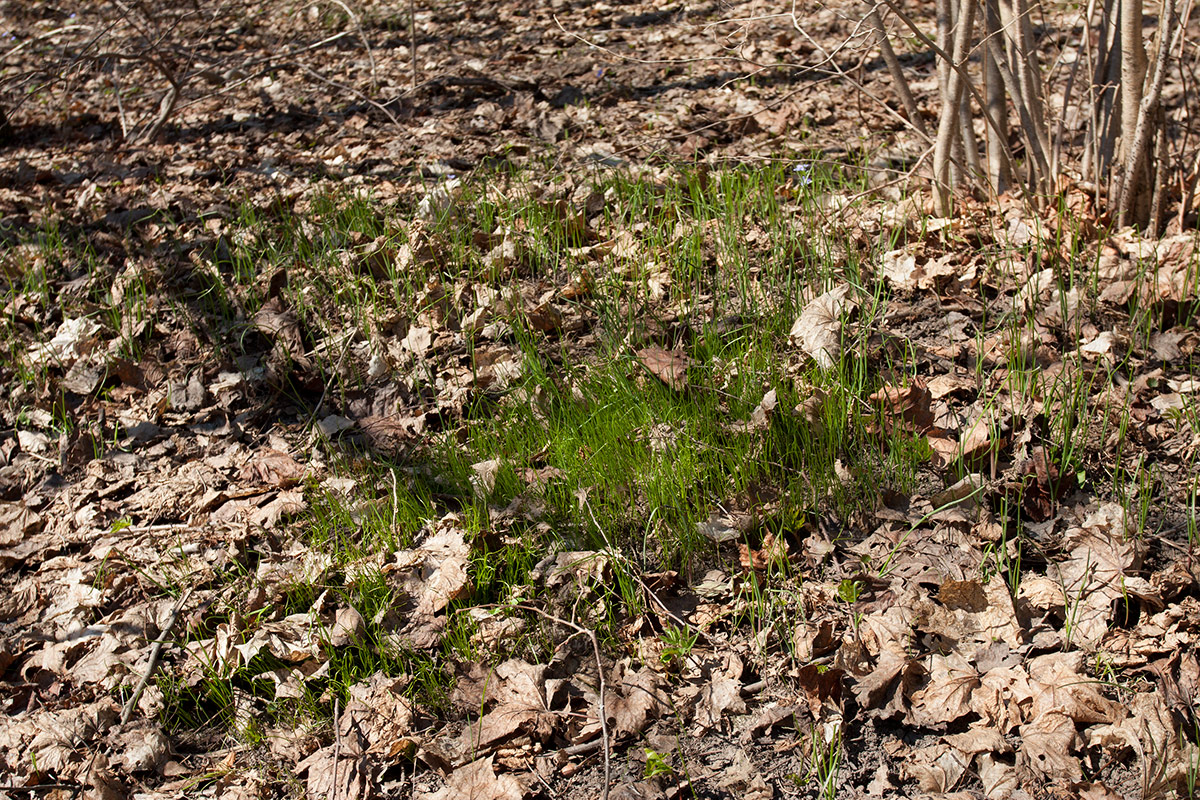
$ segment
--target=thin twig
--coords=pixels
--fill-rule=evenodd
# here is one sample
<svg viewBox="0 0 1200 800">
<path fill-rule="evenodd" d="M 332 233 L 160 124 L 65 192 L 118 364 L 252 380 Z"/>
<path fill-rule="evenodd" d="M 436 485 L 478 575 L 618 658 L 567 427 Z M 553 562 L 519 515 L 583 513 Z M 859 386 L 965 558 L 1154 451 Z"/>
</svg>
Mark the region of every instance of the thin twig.
<svg viewBox="0 0 1200 800">
<path fill-rule="evenodd" d="M 368 39 L 358 17 L 348 5 L 342 0 L 329 0 L 344 9 L 349 16 L 355 27 L 367 53 L 368 60 L 370 65 L 371 77 L 372 84 L 377 84 L 377 65 Z"/>
<path fill-rule="evenodd" d="M 331 382 L 326 380 L 321 396 L 310 414 L 305 427 L 311 426 L 315 420 L 328 395 Z M 348 336 L 344 347 L 334 368 L 332 376 L 335 381 L 337 379 L 342 365 L 345 358 L 352 346 L 354 337 Z"/>
<path fill-rule="evenodd" d="M 653 591 L 648 587 L 634 569 L 628 573 L 639 585 L 651 600 L 658 606 L 660 610 L 681 627 L 700 633 L 700 631 L 673 613 Z M 615 560 L 629 562 L 628 558 L 614 548 L 603 529 L 599 524 L 589 502 L 585 499 L 584 504 L 595 527 L 605 543 L 607 555 Z"/>
<path fill-rule="evenodd" d="M 1160 29 L 1160 37 L 1164 37 L 1156 57 L 1150 91 L 1143 96 L 1139 108 L 1133 138 L 1123 172 L 1119 173 L 1120 181 L 1117 193 L 1119 199 L 1118 210 L 1118 225 L 1122 227 L 1127 224 L 1135 191 L 1137 172 L 1143 162 L 1151 128 L 1150 118 L 1157 111 L 1165 78 L 1170 53 L 1175 47 L 1182 32 L 1173 0 L 1168 0 L 1165 4 L 1169 14 Z"/>
<path fill-rule="evenodd" d="M 60 791 L 69 791 L 71 797 L 75 797 L 83 791 L 85 786 L 79 783 L 63 783 L 47 783 L 35 784 L 27 786 L 5 785 L 0 785 L 0 792 L 24 794 L 36 794 L 41 792 Z"/>
<path fill-rule="evenodd" d="M 311 76 L 322 82 L 341 90 L 355 95 L 385 115 L 395 125 L 400 125 L 399 119 L 385 106 L 374 100 L 364 93 L 350 86 L 332 80 L 325 77 L 315 70 L 301 63 L 300 67 Z"/>
<path fill-rule="evenodd" d="M 557 617 L 537 607 L 519 604 L 510 607 L 532 612 L 554 623 L 568 627 L 590 639 L 597 668 L 598 682 L 598 713 L 601 730 L 604 760 L 604 776 L 601 800 L 608 800 L 611 777 L 611 756 L 610 737 L 607 720 L 606 699 L 606 682 L 604 676 L 604 669 L 597 637 L 594 631 L 583 627 L 571 621 Z"/>
<path fill-rule="evenodd" d="M 122 725 L 128 723 L 141 696 L 158 665 L 166 638 L 176 623 L 184 606 L 192 594 L 193 589 L 189 587 L 176 603 L 164 627 L 160 632 L 152 648 L 147 666 L 133 693 L 126 702 L 121 714 L 120 721 Z"/>
<path fill-rule="evenodd" d="M 277 67 L 280 60 L 285 60 L 319 48 L 351 35 L 350 31 L 344 31 L 314 43 L 279 54 L 264 56 L 239 64 L 237 68 L 243 72 L 250 68 L 264 64 L 268 65 L 260 69 L 220 88 L 196 97 L 181 105 L 180 110 L 184 109 L 211 98 L 225 94 L 269 73 Z"/>
<path fill-rule="evenodd" d="M 419 83 L 418 78 L 417 46 L 416 35 L 415 12 L 415 0 L 409 0 L 409 18 L 410 48 L 412 80 L 412 91 L 415 91 Z"/>
</svg>

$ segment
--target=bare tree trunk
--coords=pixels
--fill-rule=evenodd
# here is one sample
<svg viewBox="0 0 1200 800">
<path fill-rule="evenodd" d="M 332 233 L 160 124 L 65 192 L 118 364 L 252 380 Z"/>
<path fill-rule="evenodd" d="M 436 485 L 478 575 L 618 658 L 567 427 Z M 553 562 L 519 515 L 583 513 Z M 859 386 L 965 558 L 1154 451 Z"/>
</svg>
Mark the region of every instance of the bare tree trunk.
<svg viewBox="0 0 1200 800">
<path fill-rule="evenodd" d="M 987 141 L 988 178 L 992 189 L 998 196 L 1007 190 L 1011 177 L 1007 168 L 1008 140 L 1000 132 L 1008 133 L 1008 119 L 1007 104 L 999 69 L 990 50 L 985 47 L 983 55 L 983 79 L 986 104 L 985 112 L 989 118 Z M 985 15 L 985 36 L 989 39 L 999 36 L 1001 31 L 998 0 L 986 0 Z"/>
<path fill-rule="evenodd" d="M 1025 140 L 1028 154 L 1026 183 L 1031 196 L 1036 196 L 1041 183 L 1048 170 L 1045 150 L 1042 143 L 1046 141 L 1045 120 L 1034 117 L 1025 101 L 1019 80 L 1006 65 L 1005 54 L 996 39 L 986 39 L 987 47 L 991 52 L 1006 89 L 1019 116 L 1020 129 Z M 1013 47 L 1009 52 L 1012 56 L 1016 51 Z M 1001 8 L 1002 12 L 1006 9 L 1002 3 Z M 1020 63 L 1017 59 L 1012 63 Z"/>
<path fill-rule="evenodd" d="M 1118 225 L 1123 226 L 1128 224 L 1135 199 L 1139 194 L 1147 203 L 1147 207 L 1138 217 L 1142 218 L 1149 213 L 1149 187 L 1145 186 L 1145 192 L 1139 192 L 1140 175 L 1144 173 L 1144 165 L 1152 127 L 1152 119 L 1156 119 L 1170 53 L 1177 46 L 1181 29 L 1174 0 L 1164 0 L 1163 13 L 1160 18 L 1158 51 L 1156 55 L 1153 76 L 1149 91 L 1142 99 L 1134 125 L 1134 132 L 1126 150 L 1128 157 L 1124 164 L 1118 192 Z"/>
<path fill-rule="evenodd" d="M 969 98 L 965 92 L 960 97 L 960 133 L 962 145 L 965 152 L 965 165 L 977 183 L 986 174 L 984 170 L 980 159 L 978 142 L 975 133 Z"/>
<path fill-rule="evenodd" d="M 945 217 L 951 215 L 953 186 L 950 181 L 950 155 L 955 141 L 961 133 L 961 101 L 965 82 L 962 69 L 950 69 L 946 83 L 947 94 L 941 113 L 934 151 L 934 185 L 938 215 Z M 962 0 L 956 25 L 953 46 L 950 55 L 955 65 L 963 65 L 969 52 L 974 18 L 975 0 Z"/>
<path fill-rule="evenodd" d="M 901 66 L 890 43 L 886 29 L 875 5 L 869 5 L 868 20 L 875 28 L 877 32 L 880 51 L 894 83 L 896 92 L 909 119 L 920 133 L 927 136 L 928 134 L 919 110 Z"/>
<path fill-rule="evenodd" d="M 1116 0 L 1103 0 L 1093 42 L 1093 37 L 1085 31 L 1084 50 L 1092 81 L 1087 88 L 1086 105 L 1087 125 L 1081 163 L 1081 175 L 1084 181 L 1095 181 L 1095 176 L 1103 171 L 1103 144 L 1100 133 L 1106 124 L 1114 90 L 1107 78 L 1111 66 L 1110 57 L 1113 47 L 1114 27 L 1111 23 L 1113 6 Z M 1097 0 L 1089 0 L 1087 19 L 1090 31 L 1092 16 L 1095 10 Z"/>
<path fill-rule="evenodd" d="M 1000 5 L 1003 24 L 1009 35 L 1011 58 L 1010 62 L 1018 90 L 1014 95 L 1014 100 L 1021 113 L 1023 126 L 1030 151 L 1036 162 L 1036 170 L 1031 169 L 1029 178 L 1031 191 L 1036 195 L 1048 191 L 1048 181 L 1052 179 L 1049 166 L 1049 146 L 1041 90 L 1041 81 L 1036 68 L 1033 53 L 1032 27 L 1029 8 L 1025 0 L 1008 0 Z"/>
<path fill-rule="evenodd" d="M 945 53 L 952 54 L 954 49 L 953 44 L 955 11 L 954 0 L 937 0 L 936 7 L 937 37 L 939 45 Z M 937 60 L 940 99 L 944 110 L 950 103 L 949 86 L 949 77 L 953 69 L 946 59 Z M 955 147 L 956 142 L 951 141 L 949 182 L 953 185 L 958 185 L 961 176 L 958 166 L 961 161 L 961 149 Z"/>
<path fill-rule="evenodd" d="M 1158 122 L 1155 135 L 1156 146 L 1153 167 L 1153 189 L 1151 193 L 1151 204 L 1145 234 L 1149 238 L 1157 237 L 1165 199 L 1166 180 L 1165 175 L 1169 157 L 1169 150 L 1165 128 L 1166 123 L 1165 114 L 1160 106 L 1157 111 Z"/>
<path fill-rule="evenodd" d="M 1120 25 L 1121 41 L 1120 46 L 1121 68 L 1120 99 L 1120 130 L 1121 140 L 1120 157 L 1123 164 L 1128 164 L 1131 156 L 1142 96 L 1147 64 L 1142 27 L 1142 0 L 1120 0 Z"/>
</svg>

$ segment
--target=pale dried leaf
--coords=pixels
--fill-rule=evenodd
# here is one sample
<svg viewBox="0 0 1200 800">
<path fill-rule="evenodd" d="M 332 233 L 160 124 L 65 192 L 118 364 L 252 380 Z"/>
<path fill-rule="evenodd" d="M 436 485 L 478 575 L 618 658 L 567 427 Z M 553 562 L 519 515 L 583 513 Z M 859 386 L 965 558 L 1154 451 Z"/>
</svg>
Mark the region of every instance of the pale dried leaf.
<svg viewBox="0 0 1200 800">
<path fill-rule="evenodd" d="M 849 284 L 844 284 L 819 296 L 806 305 L 789 332 L 789 342 L 798 346 L 824 369 L 832 368 L 840 356 L 843 318 L 857 304 L 847 298 L 851 288 Z"/>
<path fill-rule="evenodd" d="M 493 766 L 493 756 L 489 755 L 485 758 L 479 759 L 455 770 L 448 779 L 445 787 L 436 793 L 425 796 L 425 800 L 522 800 L 525 792 L 521 784 L 515 777 L 506 774 L 496 775 Z"/>
</svg>

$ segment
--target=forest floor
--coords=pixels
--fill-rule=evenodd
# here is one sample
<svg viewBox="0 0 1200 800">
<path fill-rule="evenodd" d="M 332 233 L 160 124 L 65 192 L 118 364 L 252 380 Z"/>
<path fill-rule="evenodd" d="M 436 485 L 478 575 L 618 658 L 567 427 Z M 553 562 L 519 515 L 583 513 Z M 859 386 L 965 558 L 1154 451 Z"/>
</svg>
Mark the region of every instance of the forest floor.
<svg viewBox="0 0 1200 800">
<path fill-rule="evenodd" d="M 911 797 L 1088 798 L 1196 796 L 1200 567 L 1194 557 L 1200 431 L 1197 239 L 1183 218 L 1160 240 L 1114 230 L 1070 181 L 1042 214 L 1015 198 L 959 200 L 953 219 L 933 217 L 924 179 L 907 174 L 925 151 L 905 129 L 855 3 L 805 4 L 794 19 L 768 3 L 418 2 L 412 28 L 406 3 L 159 3 L 155 7 L 2 1 L 0 22 L 9 129 L 0 137 L 0 615 L 0 797 L 629 798 Z M 937 85 L 931 53 L 900 52 L 926 108 Z"/>
</svg>

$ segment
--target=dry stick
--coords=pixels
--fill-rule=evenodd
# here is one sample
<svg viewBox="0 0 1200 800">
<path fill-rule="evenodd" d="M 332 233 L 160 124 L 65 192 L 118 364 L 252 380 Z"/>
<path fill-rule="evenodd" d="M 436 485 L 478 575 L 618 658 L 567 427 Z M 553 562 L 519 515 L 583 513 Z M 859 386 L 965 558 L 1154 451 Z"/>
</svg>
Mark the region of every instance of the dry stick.
<svg viewBox="0 0 1200 800">
<path fill-rule="evenodd" d="M 1156 54 L 1153 82 L 1148 93 L 1142 99 L 1134 136 L 1132 149 L 1128 151 L 1132 156 L 1125 164 L 1119 187 L 1118 224 L 1121 228 L 1127 225 L 1132 199 L 1136 189 L 1136 176 L 1149 139 L 1151 117 L 1157 109 L 1165 79 L 1167 62 L 1171 51 L 1175 49 L 1182 29 L 1178 24 L 1178 15 L 1173 0 L 1164 0 L 1168 14 L 1159 33 L 1165 41 Z"/>
<path fill-rule="evenodd" d="M 606 701 L 606 685 L 602 660 L 597 637 L 594 631 L 583 627 L 573 622 L 556 617 L 537 607 L 519 604 L 511 607 L 533 612 L 554 623 L 566 626 L 589 638 L 592 645 L 598 673 L 598 712 L 602 737 L 604 761 L 604 779 L 601 800 L 608 800 L 610 783 L 611 768 L 610 740 L 607 720 Z"/>
<path fill-rule="evenodd" d="M 1105 35 L 1093 75 L 1093 85 L 1102 87 L 1094 113 L 1096 149 L 1092 179 L 1099 185 L 1102 176 L 1110 173 L 1119 132 L 1120 117 L 1116 104 L 1120 80 L 1119 27 L 1113 24 L 1114 6 L 1119 0 L 1105 0 L 1101 15 L 1101 28 Z M 1099 202 L 1099 187 L 1095 197 Z"/>
<path fill-rule="evenodd" d="M 936 0 L 935 7 L 937 41 L 949 52 L 953 53 L 954 17 L 953 0 Z M 939 129 L 944 110 L 949 104 L 949 76 L 951 72 L 949 61 L 938 60 L 936 64 L 938 77 L 938 87 L 942 108 L 939 112 Z M 957 185 L 961 176 L 957 165 L 952 163 L 950 167 L 950 181 Z M 950 150 L 956 159 L 962 155 L 961 147 Z M 937 163 L 935 159 L 934 176 L 936 183 Z"/>
<path fill-rule="evenodd" d="M 858 200 L 881 190 L 901 183 L 911 179 L 913 175 L 917 173 L 926 159 L 930 157 L 933 151 L 932 143 L 917 159 L 909 170 L 895 179 L 847 197 L 845 202 L 832 217 L 841 218 L 849 208 L 853 207 Z"/>
<path fill-rule="evenodd" d="M 987 46 L 991 52 L 1006 89 L 1014 101 L 1020 121 L 1021 129 L 1034 162 L 1028 177 L 1030 192 L 1036 196 L 1037 172 L 1044 174 L 1048 169 L 1045 153 L 1039 145 L 1044 138 L 1037 129 L 1038 121 L 1032 115 L 1028 105 L 1024 100 L 1019 83 L 1004 61 L 1004 55 L 995 39 L 987 39 Z"/>
<path fill-rule="evenodd" d="M 170 84 L 161 101 L 159 112 L 143 133 L 132 138 L 136 141 L 149 142 L 157 136 L 176 107 L 182 88 L 182 84 L 173 71 L 164 62 L 144 52 L 132 54 L 113 51 L 99 53 L 89 58 L 96 61 L 108 59 L 117 60 L 140 61 L 150 65 Z"/>
<path fill-rule="evenodd" d="M 699 633 L 703 633 L 673 613 L 663 602 L 632 569 L 629 574 L 640 586 L 643 590 L 659 607 L 663 612 L 680 626 Z M 629 566 L 633 567 L 629 560 L 612 545 L 605 532 L 598 522 L 589 502 L 585 499 L 584 504 L 597 531 L 605 543 L 608 555 L 615 560 L 625 561 Z"/>
<path fill-rule="evenodd" d="M 1181 197 L 1177 214 L 1177 223 L 1181 231 L 1187 215 L 1191 212 L 1194 194 L 1197 182 L 1200 177 L 1200 150 L 1198 150 L 1193 158 L 1191 169 L 1183 175 L 1180 183 L 1181 187 Z"/>
<path fill-rule="evenodd" d="M 181 105 L 179 109 L 184 109 L 208 99 L 228 93 L 272 71 L 275 67 L 271 62 L 277 63 L 281 60 L 285 60 L 319 48 L 351 35 L 351 31 L 343 31 L 314 43 L 279 54 L 274 54 L 253 59 L 238 65 L 238 69 L 244 71 L 249 68 L 256 67 L 261 64 L 268 65 L 254 73 L 249 74 L 220 88 L 197 97 Z"/>
<path fill-rule="evenodd" d="M 935 144 L 933 166 L 935 190 L 938 214 L 943 217 L 950 217 L 951 211 L 950 154 L 958 129 L 965 76 L 962 71 L 954 70 L 949 73 Z M 959 21 L 953 42 L 952 63 L 964 63 L 967 57 L 973 25 L 975 4 L 972 0 L 962 0 L 959 16 Z"/>
<path fill-rule="evenodd" d="M 88 30 L 94 26 L 82 24 L 75 24 L 62 27 L 37 35 L 18 44 L 6 51 L 0 54 L 0 60 L 5 60 L 26 48 L 34 44 L 47 39 L 52 38 L 62 33 L 74 30 Z"/>
<path fill-rule="evenodd" d="M 804 31 L 794 12 L 788 15 L 773 15 L 790 17 L 795 28 L 813 44 L 815 48 L 824 54 L 822 60 L 813 65 L 795 64 L 787 62 L 765 65 L 737 56 L 710 56 L 682 59 L 645 59 L 624 55 L 595 43 L 572 31 L 567 30 L 555 16 L 555 22 L 562 33 L 622 61 L 651 65 L 660 64 L 675 65 L 708 62 L 734 61 L 752 64 L 760 72 L 770 69 L 791 68 L 800 70 L 800 74 L 811 72 L 826 72 L 822 82 L 839 78 L 846 81 L 859 92 L 876 103 L 885 112 L 913 130 L 931 145 L 933 141 L 929 135 L 917 127 L 915 121 L 907 119 L 882 100 L 874 95 L 841 68 L 834 59 L 837 53 L 846 48 L 856 34 L 850 36 L 830 52 L 826 51 Z M 757 111 L 746 114 L 724 118 L 688 131 L 659 138 L 683 138 L 720 125 L 756 116 Z M 764 106 L 763 110 L 774 108 L 796 95 L 810 90 L 817 84 L 810 84 L 804 88 L 793 91 Z M 629 152 L 636 148 L 636 145 L 617 151 L 614 155 Z M 821 68 L 827 63 L 832 64 L 833 72 L 827 72 Z M 726 84 L 739 80 L 733 79 Z"/>
<path fill-rule="evenodd" d="M 173 75 L 165 74 L 170 84 L 161 102 L 158 115 L 141 136 L 137 137 L 138 141 L 145 143 L 151 142 L 157 137 L 175 109 L 181 92 L 181 85 L 175 80 Z"/>
<path fill-rule="evenodd" d="M 1050 175 L 1052 179 L 1059 174 L 1059 168 L 1070 100 L 1081 59 L 1076 57 L 1072 63 L 1069 71 L 1066 85 L 1062 93 L 1062 108 L 1055 133 L 1051 138 Z M 1083 38 L 1088 38 L 1090 29 L 1089 24 L 1091 19 L 1090 14 L 1086 18 L 1080 13 L 1076 21 L 1082 24 Z M 1079 105 L 1075 105 L 1076 119 L 1078 118 Z"/>
<path fill-rule="evenodd" d="M 971 113 L 969 97 L 964 93 L 960 100 L 959 109 L 959 126 L 961 138 L 960 143 L 965 151 L 965 161 L 970 173 L 978 176 L 977 181 L 982 179 L 986 174 L 979 157 L 978 143 L 975 133 Z"/>
<path fill-rule="evenodd" d="M 1121 78 L 1120 92 L 1121 96 L 1120 113 L 1121 157 L 1123 164 L 1127 166 L 1140 151 L 1133 149 L 1140 112 L 1145 77 L 1148 65 L 1144 47 L 1142 19 L 1143 15 L 1142 0 L 1121 0 L 1119 15 L 1120 34 Z"/>
<path fill-rule="evenodd" d="M 119 121 L 122 133 L 122 140 L 128 140 L 129 136 L 129 131 L 122 98 L 123 89 L 120 79 L 120 71 L 121 65 L 119 61 L 114 65 L 113 71 L 114 77 L 116 104 L 117 103 Z"/>
<path fill-rule="evenodd" d="M 148 664 L 133 693 L 127 701 L 122 711 L 120 721 L 122 725 L 128 723 L 139 699 L 158 665 L 165 639 L 176 623 L 183 608 L 192 593 L 193 589 L 189 587 L 176 603 L 164 627 L 155 641 L 151 651 Z"/>
<path fill-rule="evenodd" d="M 418 85 L 418 73 L 417 50 L 415 15 L 415 0 L 409 0 L 410 24 L 410 47 L 412 78 L 412 90 L 415 91 Z"/>
<path fill-rule="evenodd" d="M 562 33 L 621 61 L 649 65 L 683 65 L 696 63 L 733 61 L 741 63 L 745 62 L 759 68 L 795 68 L 805 72 L 818 70 L 840 52 L 847 47 L 856 34 L 852 34 L 829 53 L 818 47 L 825 55 L 823 60 L 812 65 L 798 64 L 787 62 L 780 62 L 770 65 L 764 65 L 746 59 L 740 55 L 722 56 L 706 56 L 671 59 L 646 59 L 626 55 L 596 43 L 579 34 L 565 28 L 556 15 L 552 17 Z M 791 16 L 795 25 L 795 12 L 790 15 L 786 14 L 771 15 L 766 18 Z M 807 33 L 797 27 L 802 34 L 812 42 Z M 710 23 L 711 26 L 720 23 Z"/>
<path fill-rule="evenodd" d="M 328 395 L 331 383 L 327 381 L 324 386 L 322 393 L 317 403 L 310 414 L 305 427 L 311 426 L 315 420 Z M 354 336 L 349 336 L 337 361 L 333 373 L 333 379 L 338 379 L 341 367 L 346 356 L 351 348 Z"/>
</svg>

